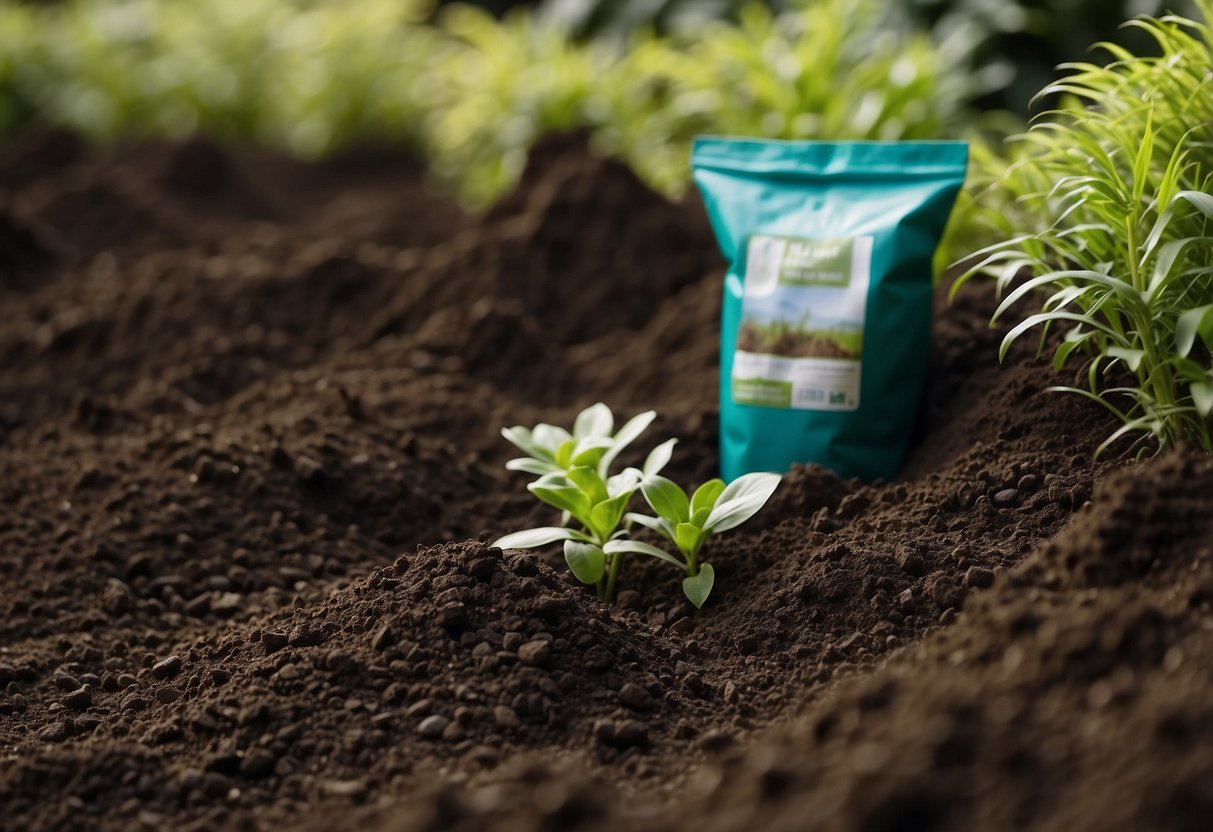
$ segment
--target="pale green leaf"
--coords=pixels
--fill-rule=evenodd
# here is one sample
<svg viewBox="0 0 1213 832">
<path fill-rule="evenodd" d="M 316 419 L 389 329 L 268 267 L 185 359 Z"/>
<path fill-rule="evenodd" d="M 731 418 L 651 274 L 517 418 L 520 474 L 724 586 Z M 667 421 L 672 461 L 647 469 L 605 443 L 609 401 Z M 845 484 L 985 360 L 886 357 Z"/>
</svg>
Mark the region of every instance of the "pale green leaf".
<svg viewBox="0 0 1213 832">
<path fill-rule="evenodd" d="M 741 476 L 728 485 L 721 493 L 704 526 L 706 532 L 717 533 L 731 529 L 743 523 L 760 510 L 777 488 L 782 478 L 777 473 L 752 473 Z"/>
<path fill-rule="evenodd" d="M 666 561 L 682 569 L 687 568 L 683 562 L 658 547 L 643 542 L 625 539 L 609 541 L 604 547 L 605 552 L 612 554 L 633 553 L 646 555 Z"/>
<path fill-rule="evenodd" d="M 696 514 L 700 509 L 706 508 L 710 509 L 714 507 L 726 486 L 723 480 L 715 478 L 705 482 L 697 488 L 691 498 L 691 511 Z"/>
<path fill-rule="evenodd" d="M 1213 343 L 1213 303 L 1185 311 L 1177 318 L 1175 332 L 1175 348 L 1179 355 L 1185 357 L 1189 355 L 1198 336 L 1207 346 Z"/>
<path fill-rule="evenodd" d="M 576 418 L 574 425 L 573 436 L 580 439 L 593 437 L 604 438 L 609 438 L 613 428 L 614 421 L 612 411 L 604 403 L 597 403 L 580 412 Z"/>
<path fill-rule="evenodd" d="M 621 494 L 599 503 L 593 507 L 590 519 L 590 528 L 599 535 L 600 539 L 608 539 L 619 524 L 631 494 Z"/>
<path fill-rule="evenodd" d="M 671 458 L 674 445 L 678 442 L 678 438 L 672 438 L 659 445 L 651 451 L 643 465 L 642 472 L 645 476 L 657 475 L 667 465 Z"/>
<path fill-rule="evenodd" d="M 583 584 L 594 584 L 601 580 L 605 572 L 606 564 L 606 559 L 603 548 L 591 543 L 568 540 L 564 543 L 564 553 L 565 561 L 576 578 Z"/>
<path fill-rule="evenodd" d="M 1115 346 L 1111 346 L 1106 350 L 1106 354 L 1112 357 L 1122 359 L 1131 372 L 1136 372 L 1140 366 L 1143 358 L 1145 357 L 1145 351 L 1140 349 L 1134 349 Z"/>
<path fill-rule="evenodd" d="M 1201 417 L 1207 419 L 1213 411 L 1213 383 L 1205 381 L 1192 383 L 1189 388 L 1192 396 L 1194 406 Z"/>
<path fill-rule="evenodd" d="M 653 530 L 673 541 L 675 535 L 674 524 L 664 517 L 652 517 L 636 513 L 628 513 L 624 516 L 627 521 L 637 523 Z"/>
<path fill-rule="evenodd" d="M 573 529 L 562 527 L 543 527 L 518 532 L 506 535 L 493 542 L 491 546 L 503 549 L 523 549 L 534 548 L 565 540 L 582 540 L 587 539 L 585 535 Z"/>
<path fill-rule="evenodd" d="M 674 541 L 681 551 L 688 554 L 695 553 L 704 534 L 703 530 L 698 526 L 690 522 L 681 522 L 675 528 Z"/>
<path fill-rule="evenodd" d="M 682 582 L 683 590 L 686 597 L 697 609 L 702 607 L 708 598 L 714 586 L 714 570 L 711 564 L 702 564 L 697 575 L 684 578 Z"/>
<path fill-rule="evenodd" d="M 656 417 L 656 412 L 651 410 L 640 414 L 627 421 L 616 433 L 613 438 L 614 442 L 611 448 L 607 450 L 599 464 L 599 473 L 605 477 L 609 471 L 611 465 L 620 452 L 643 433 Z"/>
<path fill-rule="evenodd" d="M 657 514 L 674 522 L 681 522 L 689 519 L 689 500 L 686 494 L 676 483 L 658 475 L 643 478 L 641 485 L 641 491 L 646 501 Z"/>
<path fill-rule="evenodd" d="M 519 471 L 534 474 L 541 476 L 559 470 L 553 463 L 533 458 L 517 458 L 507 462 L 505 467 L 509 470 Z"/>
<path fill-rule="evenodd" d="M 554 459 L 557 451 L 560 447 L 572 439 L 571 435 L 564 429 L 545 423 L 541 423 L 535 427 L 531 434 L 531 438 L 535 445 L 543 449 Z"/>
</svg>

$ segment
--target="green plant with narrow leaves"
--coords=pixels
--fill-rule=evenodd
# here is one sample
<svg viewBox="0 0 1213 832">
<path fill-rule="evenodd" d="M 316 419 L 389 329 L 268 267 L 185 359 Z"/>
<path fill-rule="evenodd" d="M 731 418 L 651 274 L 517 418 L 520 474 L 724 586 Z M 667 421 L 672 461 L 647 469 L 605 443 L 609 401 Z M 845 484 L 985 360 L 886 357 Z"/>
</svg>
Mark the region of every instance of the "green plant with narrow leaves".
<svg viewBox="0 0 1213 832">
<path fill-rule="evenodd" d="M 531 429 L 520 426 L 503 429 L 503 436 L 527 455 L 507 462 L 507 468 L 539 476 L 526 487 L 540 500 L 562 512 L 562 525 L 536 528 L 505 535 L 491 544 L 500 548 L 530 549 L 563 542 L 565 560 L 574 576 L 584 584 L 595 586 L 599 597 L 607 602 L 615 598 L 621 566 L 626 555 L 637 554 L 664 560 L 687 574 L 683 581 L 684 594 L 698 609 L 707 599 L 714 583 L 714 569 L 698 560 L 701 547 L 710 535 L 736 527 L 759 511 L 781 479 L 775 474 L 747 474 L 728 486 L 718 479 L 703 484 L 690 499 L 680 487 L 659 474 L 670 460 L 677 439 L 669 439 L 651 450 L 640 468 L 629 467 L 613 475 L 609 471 L 619 453 L 639 436 L 656 417 L 652 410 L 635 416 L 615 432 L 613 414 L 600 402 L 580 412 L 571 431 L 548 424 L 540 424 Z M 629 538 L 632 521 L 653 529 L 671 539 L 682 554 L 681 559 L 652 544 Z M 625 511 L 638 489 L 661 516 L 657 519 Z"/>
<path fill-rule="evenodd" d="M 627 519 L 652 529 L 675 544 L 683 560 L 667 556 L 670 561 L 687 572 L 682 584 L 685 596 L 698 608 L 706 601 L 714 585 L 715 575 L 712 565 L 700 561 L 700 549 L 710 537 L 738 526 L 747 521 L 765 505 L 780 483 L 781 476 L 770 473 L 752 473 L 741 476 L 728 485 L 719 479 L 712 479 L 699 486 L 690 496 L 673 481 L 656 474 L 645 476 L 641 484 L 642 496 L 658 517 L 629 513 Z"/>
<path fill-rule="evenodd" d="M 1111 43 L 1102 45 L 1114 59 L 1106 66 L 1090 63 L 1066 64 L 1067 75 L 1041 93 L 1069 97 L 1065 107 L 1045 114 L 1018 143 L 1018 161 L 997 186 L 1028 210 L 1017 218 L 1038 225 L 978 253 L 978 262 L 955 286 L 977 273 L 993 275 L 1005 297 L 993 316 L 998 321 L 1018 304 L 1030 302 L 1039 306 L 1006 334 L 999 353 L 1004 358 L 1014 341 L 1031 332 L 1039 336 L 1041 349 L 1050 344 L 1054 368 L 1075 370 L 1075 382 L 1051 388 L 1088 397 L 1115 415 L 1121 425 L 1099 446 L 1098 453 L 1123 437 L 1132 437 L 1140 453 L 1186 440 L 1213 452 L 1210 417 L 1213 412 L 1213 122 L 1213 0 L 1197 0 L 1202 21 L 1173 16 L 1137 19 L 1127 24 L 1145 32 L 1160 46 L 1160 56 L 1139 56 Z M 986 217 L 993 227 L 1008 231 L 1003 219 Z"/>
</svg>

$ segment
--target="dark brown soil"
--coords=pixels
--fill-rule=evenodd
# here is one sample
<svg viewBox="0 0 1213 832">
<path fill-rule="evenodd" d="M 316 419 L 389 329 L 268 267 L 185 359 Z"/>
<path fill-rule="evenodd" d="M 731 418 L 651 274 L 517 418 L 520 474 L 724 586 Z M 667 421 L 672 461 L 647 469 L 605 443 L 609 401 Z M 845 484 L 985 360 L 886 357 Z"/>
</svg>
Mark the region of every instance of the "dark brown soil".
<svg viewBox="0 0 1213 832">
<path fill-rule="evenodd" d="M 254 829 L 312 827 L 407 829 L 1201 829 L 1213 808 L 1209 497 L 1213 465 L 1183 449 L 1143 464 L 1090 462 L 1094 446 L 1112 427 L 1096 409 L 1042 390 L 1055 379 L 1023 354 L 999 368 L 987 290 L 974 283 L 938 315 L 936 365 L 919 444 L 898 482 L 863 484 L 798 466 L 755 521 L 711 546 L 718 589 L 698 614 L 680 598 L 678 576 L 656 564 L 630 564 L 619 605 L 607 608 L 570 580 L 551 553 L 498 552 L 482 541 L 550 519 L 506 470 L 501 425 L 563 420 L 597 399 L 625 414 L 656 407 L 652 439 L 681 436 L 670 475 L 692 482 L 714 475 L 720 262 L 700 209 L 654 197 L 622 166 L 590 157 L 579 141 L 550 140 L 535 154 L 520 191 L 476 221 L 432 193 L 409 160 L 373 150 L 315 168 L 202 141 L 96 151 L 44 130 L 0 150 L 0 503 L 0 799 L 4 829 Z"/>
</svg>

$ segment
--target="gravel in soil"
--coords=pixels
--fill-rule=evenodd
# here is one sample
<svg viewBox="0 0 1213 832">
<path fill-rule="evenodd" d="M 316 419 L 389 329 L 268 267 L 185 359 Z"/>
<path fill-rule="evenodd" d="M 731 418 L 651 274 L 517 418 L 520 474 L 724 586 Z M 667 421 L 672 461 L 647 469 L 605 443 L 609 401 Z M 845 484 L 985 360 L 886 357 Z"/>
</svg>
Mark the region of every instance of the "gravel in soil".
<svg viewBox="0 0 1213 832">
<path fill-rule="evenodd" d="M 1147 817 L 1176 830 L 1209 808 L 1205 744 L 1209 590 L 1206 460 L 1185 449 L 1140 465 L 1090 460 L 1109 423 L 1095 409 L 1044 391 L 1054 377 L 1022 351 L 999 368 L 989 292 L 975 283 L 939 308 L 933 378 L 915 451 L 898 481 L 864 484 L 800 465 L 754 522 L 710 546 L 718 590 L 698 614 L 680 598 L 677 576 L 649 563 L 630 563 L 618 606 L 604 607 L 568 577 L 554 553 L 501 552 L 484 544 L 502 532 L 549 522 L 503 465 L 500 425 L 569 420 L 584 404 L 603 399 L 620 414 L 656 407 L 653 440 L 680 435 L 671 476 L 695 482 L 714 475 L 720 262 L 700 208 L 657 198 L 620 165 L 592 157 L 578 138 L 549 139 L 534 152 L 519 191 L 477 220 L 435 195 L 410 160 L 372 149 L 315 167 L 199 140 L 98 150 L 43 129 L 0 150 L 0 578 L 0 789 L 11 828 L 254 828 L 348 821 L 394 828 L 738 828 L 937 829 L 1140 826 Z"/>
</svg>

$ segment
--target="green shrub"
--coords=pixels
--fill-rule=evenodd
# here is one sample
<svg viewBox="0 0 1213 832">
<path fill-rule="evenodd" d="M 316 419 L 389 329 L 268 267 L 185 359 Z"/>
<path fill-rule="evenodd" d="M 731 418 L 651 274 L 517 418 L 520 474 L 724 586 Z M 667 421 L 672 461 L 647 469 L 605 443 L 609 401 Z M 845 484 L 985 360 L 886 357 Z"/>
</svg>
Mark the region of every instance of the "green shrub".
<svg viewBox="0 0 1213 832">
<path fill-rule="evenodd" d="M 1126 435 L 1159 448 L 1187 439 L 1213 451 L 1208 419 L 1213 409 L 1213 236 L 1209 222 L 1213 217 L 1213 94 L 1213 0 L 1197 0 L 1202 21 L 1172 16 L 1131 22 L 1159 45 L 1159 56 L 1139 56 L 1111 43 L 1102 45 L 1113 60 L 1106 66 L 1083 62 L 1064 66 L 1067 75 L 1041 93 L 1068 97 L 1064 108 L 1045 114 L 1015 146 L 1015 164 L 988 191 L 990 202 L 982 216 L 993 231 L 1014 236 L 983 251 L 974 271 L 993 275 L 1005 292 L 1024 271 L 1030 278 L 1010 291 L 995 314 L 996 320 L 1021 301 L 1038 308 L 1006 335 L 1001 353 L 1025 333 L 1038 333 L 1043 348 L 1050 330 L 1058 330 L 1052 353 L 1055 367 L 1077 369 L 1076 383 L 1058 387 L 1091 398 L 1116 415 L 1122 425 L 1100 448 Z M 1011 203 L 1019 207 L 1010 221 L 996 210 Z"/>
</svg>

